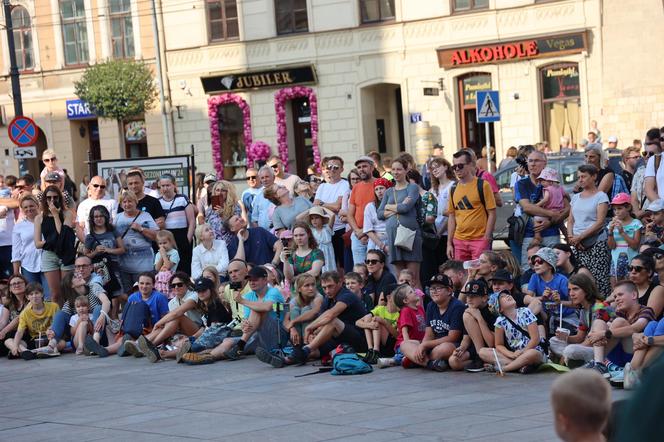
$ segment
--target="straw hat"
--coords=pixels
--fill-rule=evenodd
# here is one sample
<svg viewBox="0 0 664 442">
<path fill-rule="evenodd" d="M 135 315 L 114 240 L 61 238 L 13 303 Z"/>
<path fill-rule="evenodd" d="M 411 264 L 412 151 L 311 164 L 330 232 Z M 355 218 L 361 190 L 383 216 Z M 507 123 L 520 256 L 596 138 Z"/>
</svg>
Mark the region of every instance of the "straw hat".
<svg viewBox="0 0 664 442">
<path fill-rule="evenodd" d="M 309 217 L 313 216 L 311 215 L 316 215 L 321 217 L 326 220 L 329 221 L 329 217 L 321 206 L 315 206 L 309 209 Z"/>
</svg>

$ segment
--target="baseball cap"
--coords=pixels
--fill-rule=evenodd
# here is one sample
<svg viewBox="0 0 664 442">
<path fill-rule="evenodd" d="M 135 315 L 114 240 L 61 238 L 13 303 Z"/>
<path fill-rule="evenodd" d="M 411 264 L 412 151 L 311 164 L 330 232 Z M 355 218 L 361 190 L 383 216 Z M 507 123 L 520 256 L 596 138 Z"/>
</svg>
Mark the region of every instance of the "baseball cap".
<svg viewBox="0 0 664 442">
<path fill-rule="evenodd" d="M 430 280 L 430 286 L 435 284 L 438 285 L 442 285 L 446 287 L 452 288 L 453 287 L 453 283 L 451 279 L 446 275 L 442 274 L 435 274 Z"/>
<path fill-rule="evenodd" d="M 204 183 L 215 182 L 217 181 L 217 177 L 213 174 L 206 174 L 204 178 Z"/>
<path fill-rule="evenodd" d="M 45 178 L 45 181 L 49 182 L 53 181 L 54 182 L 59 182 L 61 179 L 61 175 L 57 172 L 51 172 L 47 174 Z"/>
<path fill-rule="evenodd" d="M 465 286 L 461 293 L 465 294 L 468 296 L 484 296 L 489 294 L 488 286 L 484 280 L 480 279 L 476 279 L 468 282 Z"/>
<path fill-rule="evenodd" d="M 267 278 L 268 276 L 267 270 L 261 266 L 254 266 L 248 273 L 248 277 L 249 279 L 254 278 L 254 279 L 261 278 Z"/>
<path fill-rule="evenodd" d="M 372 158 L 366 155 L 364 155 L 360 157 L 355 161 L 354 165 L 357 166 L 358 164 L 363 162 L 367 162 L 371 164 L 374 164 L 374 162 Z"/>
<path fill-rule="evenodd" d="M 511 283 L 514 281 L 512 274 L 507 270 L 505 269 L 498 269 L 489 280 L 490 282 L 493 281 L 503 281 Z"/>
<path fill-rule="evenodd" d="M 615 195 L 611 201 L 611 205 L 616 205 L 631 204 L 631 196 L 626 193 L 617 193 L 619 194 Z"/>
<path fill-rule="evenodd" d="M 215 286 L 213 281 L 207 278 L 203 277 L 199 277 L 195 282 L 194 287 L 195 292 L 199 292 L 207 290 L 214 290 Z"/>
<path fill-rule="evenodd" d="M 618 141 L 617 137 L 615 136 L 609 136 L 607 140 L 610 143 L 617 143 Z"/>
<path fill-rule="evenodd" d="M 653 201 L 647 206 L 646 211 L 651 212 L 655 212 L 653 213 L 659 212 L 664 210 L 664 200 L 662 199 L 658 199 Z"/>
</svg>

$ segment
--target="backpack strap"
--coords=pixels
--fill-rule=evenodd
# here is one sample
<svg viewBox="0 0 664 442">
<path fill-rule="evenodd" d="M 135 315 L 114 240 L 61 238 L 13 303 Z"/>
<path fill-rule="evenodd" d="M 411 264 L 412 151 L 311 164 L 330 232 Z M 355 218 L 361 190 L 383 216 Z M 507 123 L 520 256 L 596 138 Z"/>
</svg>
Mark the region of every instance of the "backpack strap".
<svg viewBox="0 0 664 442">
<path fill-rule="evenodd" d="M 483 187 L 484 181 L 483 179 L 478 177 L 477 182 L 477 188 L 480 199 L 482 204 L 486 212 L 486 207 L 485 196 L 483 192 Z"/>
<path fill-rule="evenodd" d="M 655 155 L 654 165 L 655 167 L 655 176 L 656 176 L 658 169 L 661 163 L 662 155 L 661 153 Z"/>
</svg>

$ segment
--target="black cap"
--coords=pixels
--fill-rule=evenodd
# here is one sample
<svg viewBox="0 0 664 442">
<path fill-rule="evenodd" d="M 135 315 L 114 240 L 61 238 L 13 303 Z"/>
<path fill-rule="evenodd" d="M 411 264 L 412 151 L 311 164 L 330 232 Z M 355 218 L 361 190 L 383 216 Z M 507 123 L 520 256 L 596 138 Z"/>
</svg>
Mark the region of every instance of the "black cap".
<svg viewBox="0 0 664 442">
<path fill-rule="evenodd" d="M 461 293 L 465 294 L 468 296 L 485 296 L 489 294 L 488 287 L 486 283 L 483 279 L 475 279 L 477 280 L 472 280 L 467 283 Z"/>
<path fill-rule="evenodd" d="M 507 270 L 503 269 L 499 269 L 494 273 L 492 277 L 489 278 L 489 281 L 503 281 L 511 283 L 515 281 L 514 280 L 512 274 Z"/>
<path fill-rule="evenodd" d="M 207 278 L 203 277 L 199 277 L 195 282 L 194 287 L 195 292 L 199 292 L 207 290 L 214 290 L 215 286 L 213 281 Z"/>
<path fill-rule="evenodd" d="M 430 286 L 435 284 L 440 285 L 451 288 L 453 287 L 453 283 L 451 279 L 446 275 L 442 274 L 437 274 L 432 277 L 429 282 Z"/>
<path fill-rule="evenodd" d="M 248 278 L 267 278 L 268 276 L 267 270 L 264 267 L 260 266 L 254 266 L 248 273 Z"/>
</svg>

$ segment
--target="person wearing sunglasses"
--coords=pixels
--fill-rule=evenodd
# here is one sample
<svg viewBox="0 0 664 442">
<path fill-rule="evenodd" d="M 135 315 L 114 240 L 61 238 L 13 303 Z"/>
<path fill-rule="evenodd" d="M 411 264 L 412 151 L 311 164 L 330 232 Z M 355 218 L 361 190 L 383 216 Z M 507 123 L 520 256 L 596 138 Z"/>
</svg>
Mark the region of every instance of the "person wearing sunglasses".
<svg viewBox="0 0 664 442">
<path fill-rule="evenodd" d="M 657 320 L 662 319 L 664 311 L 664 286 L 660 285 L 654 281 L 655 267 L 655 263 L 654 258 L 644 254 L 639 254 L 632 259 L 628 267 L 629 275 L 629 280 L 636 285 L 638 292 L 638 300 L 641 305 L 651 307 Z M 612 301 L 612 298 L 607 299 Z"/>
<path fill-rule="evenodd" d="M 247 169 L 246 173 L 246 177 L 247 187 L 242 193 L 240 197 L 241 204 L 242 204 L 246 213 L 247 219 L 250 220 L 252 215 L 252 205 L 255 197 L 261 192 L 260 183 L 258 176 L 258 169 L 252 167 Z"/>
<path fill-rule="evenodd" d="M 94 176 L 90 181 L 87 191 L 88 197 L 80 203 L 77 209 L 77 235 L 80 241 L 84 242 L 86 235 L 90 233 L 89 226 L 89 215 L 92 208 L 100 205 L 105 207 L 108 211 L 111 217 L 111 223 L 115 220 L 118 210 L 118 205 L 117 201 L 106 196 L 106 180 L 100 176 Z"/>
<path fill-rule="evenodd" d="M 295 187 L 300 180 L 300 177 L 294 174 L 290 174 L 285 172 L 284 164 L 281 159 L 278 155 L 273 155 L 268 158 L 266 165 L 271 168 L 274 173 L 275 177 L 275 183 L 288 189 L 291 195 L 295 195 L 294 194 Z"/>
<path fill-rule="evenodd" d="M 64 170 L 58 166 L 58 161 L 57 156 L 54 150 L 50 149 L 46 149 L 42 154 L 42 161 L 45 166 L 40 173 L 41 185 L 41 190 L 44 191 L 48 185 L 46 179 L 47 175 L 53 173 L 57 173 L 60 177 L 63 184 L 64 184 L 65 174 Z"/>
<path fill-rule="evenodd" d="M 386 292 L 387 288 L 397 283 L 396 277 L 386 267 L 386 255 L 382 251 L 375 249 L 368 251 L 365 262 L 369 275 L 366 283 L 364 292 L 368 294 L 372 298 L 374 305 L 377 304 L 378 299 L 381 294 Z"/>
</svg>

